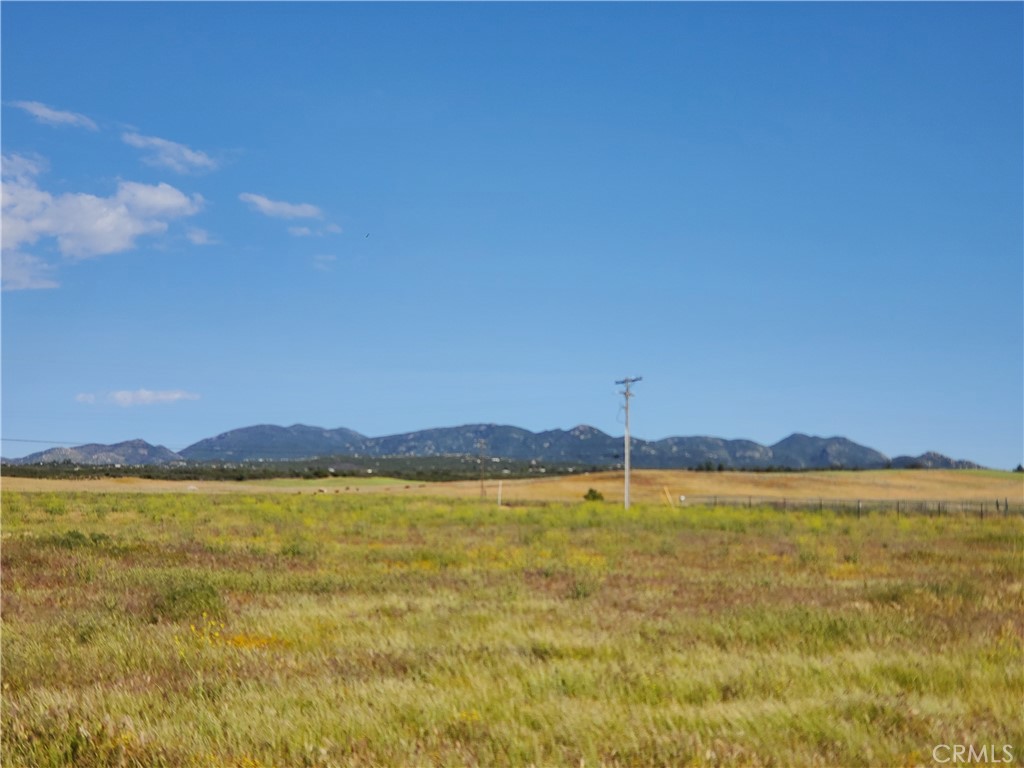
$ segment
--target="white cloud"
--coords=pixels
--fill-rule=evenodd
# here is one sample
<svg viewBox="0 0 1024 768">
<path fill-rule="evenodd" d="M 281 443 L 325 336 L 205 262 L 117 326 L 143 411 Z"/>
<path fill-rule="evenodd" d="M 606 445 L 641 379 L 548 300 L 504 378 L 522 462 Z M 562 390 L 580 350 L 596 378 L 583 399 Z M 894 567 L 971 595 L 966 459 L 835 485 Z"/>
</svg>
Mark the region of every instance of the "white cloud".
<svg viewBox="0 0 1024 768">
<path fill-rule="evenodd" d="M 217 165 L 216 161 L 205 153 L 166 139 L 128 132 L 122 135 L 122 140 L 128 145 L 145 150 L 149 150 L 149 154 L 143 160 L 150 165 L 168 168 L 178 173 L 187 173 L 215 169 Z"/>
<path fill-rule="evenodd" d="M 34 177 L 43 170 L 41 164 L 31 159 L 16 155 L 2 157 L 0 164 L 0 214 L 2 214 L 2 247 L 5 252 L 15 250 L 23 243 L 32 243 L 38 239 L 34 222 L 43 216 L 52 202 L 52 196 L 37 187 Z"/>
<path fill-rule="evenodd" d="M 67 194 L 54 198 L 49 217 L 39 219 L 44 233 L 55 235 L 62 254 L 71 258 L 80 259 L 127 250 L 134 247 L 136 238 L 143 235 L 164 233 L 168 227 L 168 220 L 197 213 L 203 201 L 198 195 L 191 198 L 164 182 L 154 186 L 130 182 L 119 182 L 117 191 L 113 196 L 104 198 L 86 194 Z"/>
<path fill-rule="evenodd" d="M 191 227 L 186 230 L 186 236 L 189 241 L 196 245 L 204 245 L 215 244 L 217 241 L 211 237 L 209 233 L 204 229 L 193 227 Z"/>
<path fill-rule="evenodd" d="M 239 199 L 249 204 L 254 210 L 271 217 L 288 219 L 297 218 L 322 218 L 324 213 L 316 206 L 306 203 L 295 204 L 270 200 L 263 196 L 250 193 L 243 193 L 239 195 Z"/>
<path fill-rule="evenodd" d="M 15 251 L 4 251 L 2 255 L 2 268 L 0 272 L 2 276 L 2 290 L 7 291 L 23 290 L 46 289 L 56 288 L 60 285 L 51 277 L 55 268 L 37 257 Z"/>
<path fill-rule="evenodd" d="M 107 396 L 109 400 L 123 407 L 175 402 L 183 400 L 197 400 L 201 397 L 197 394 L 179 390 L 153 391 L 145 389 L 139 389 L 132 391 L 116 391 Z"/>
<path fill-rule="evenodd" d="M 47 170 L 47 164 L 45 159 L 38 156 L 28 156 L 15 154 L 0 156 L 0 174 L 5 178 L 16 180 L 24 180 L 29 179 Z"/>
<path fill-rule="evenodd" d="M 77 113 L 53 109 L 39 102 L 31 101 L 16 101 L 11 104 L 29 113 L 40 122 L 52 125 L 67 125 L 86 128 L 93 131 L 98 130 L 96 123 L 84 115 Z"/>
<path fill-rule="evenodd" d="M 70 259 L 79 260 L 132 249 L 139 236 L 160 234 L 166 231 L 170 220 L 195 214 L 202 207 L 203 199 L 199 194 L 190 196 L 165 183 L 150 185 L 126 181 L 119 182 L 115 193 L 107 198 L 81 193 L 66 193 L 55 196 L 39 188 L 34 177 L 40 172 L 39 164 L 20 156 L 3 157 L 2 204 L 2 247 L 4 251 L 16 251 L 24 244 L 32 245 L 43 238 L 55 238 L 61 254 Z"/>
<path fill-rule="evenodd" d="M 123 407 L 130 407 L 138 405 L 146 405 L 170 403 L 186 400 L 200 400 L 200 395 L 182 390 L 168 390 L 156 391 L 144 389 L 136 390 L 123 390 L 111 392 L 103 396 L 91 393 L 83 393 L 76 395 L 75 401 L 86 404 L 94 404 L 101 401 Z"/>
<path fill-rule="evenodd" d="M 329 224 L 314 231 L 311 227 L 301 226 L 294 226 L 288 227 L 288 232 L 295 237 L 309 237 L 315 235 L 319 237 L 329 234 L 336 234 L 342 232 L 341 228 L 333 224 Z"/>
</svg>

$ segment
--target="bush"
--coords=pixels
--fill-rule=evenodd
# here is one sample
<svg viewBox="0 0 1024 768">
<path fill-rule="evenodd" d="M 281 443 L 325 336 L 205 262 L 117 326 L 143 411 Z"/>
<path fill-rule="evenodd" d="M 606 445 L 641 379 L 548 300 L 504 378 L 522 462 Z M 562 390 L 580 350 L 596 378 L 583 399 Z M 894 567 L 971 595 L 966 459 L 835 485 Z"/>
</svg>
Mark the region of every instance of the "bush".
<svg viewBox="0 0 1024 768">
<path fill-rule="evenodd" d="M 603 501 L 604 499 L 603 494 L 593 488 L 589 488 L 587 492 L 583 497 L 585 501 Z"/>
<path fill-rule="evenodd" d="M 77 529 L 73 529 L 61 534 L 55 534 L 49 537 L 46 541 L 50 544 L 57 547 L 67 549 L 73 549 L 88 545 L 91 541 L 87 536 Z"/>
</svg>

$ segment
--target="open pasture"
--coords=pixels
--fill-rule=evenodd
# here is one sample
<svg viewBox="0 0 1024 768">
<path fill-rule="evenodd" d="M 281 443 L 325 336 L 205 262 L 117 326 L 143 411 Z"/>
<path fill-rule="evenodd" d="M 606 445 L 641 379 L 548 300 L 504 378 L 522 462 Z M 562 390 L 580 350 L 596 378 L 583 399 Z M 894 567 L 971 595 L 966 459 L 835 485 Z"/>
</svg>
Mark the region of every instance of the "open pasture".
<svg viewBox="0 0 1024 768">
<path fill-rule="evenodd" d="M 1019 516 L 891 516 L 636 504 L 628 512 L 611 503 L 520 502 L 500 509 L 490 501 L 375 493 L 170 493 L 20 492 L 7 483 L 2 497 L 2 758 L 4 766 L 713 766 L 934 766 L 932 749 L 939 744 L 1009 745 L 1017 760 L 1024 752 L 1020 705 L 1024 694 L 1024 528 Z"/>
<path fill-rule="evenodd" d="M 1024 506 L 1024 474 L 987 470 L 896 470 L 775 472 L 698 472 L 682 470 L 634 470 L 631 474 L 631 500 L 654 504 L 678 503 L 678 497 L 684 495 L 691 499 L 727 498 L 808 501 L 820 499 L 854 501 L 984 501 L 1007 500 L 1015 506 Z M 603 472 L 521 480 L 503 483 L 503 498 L 536 501 L 577 501 L 592 487 L 603 494 L 607 501 L 621 501 L 623 494 L 623 471 Z M 479 497 L 479 482 L 439 483 L 433 492 L 455 494 L 468 498 Z M 494 500 L 498 485 L 494 480 L 485 482 L 487 496 Z"/>
<path fill-rule="evenodd" d="M 632 474 L 631 500 L 659 505 L 667 504 L 666 495 L 676 503 L 680 494 L 689 497 L 751 498 L 762 500 L 896 500 L 993 502 L 1007 500 L 1014 506 L 1024 506 L 1024 474 L 992 470 L 898 470 L 778 472 L 697 472 L 681 470 L 635 470 Z M 74 480 L 3 477 L 4 490 L 43 492 L 87 491 L 109 493 L 241 493 L 245 494 L 315 492 L 322 490 L 336 494 L 381 493 L 390 495 L 480 499 L 480 481 L 420 482 L 384 477 L 364 476 L 327 478 L 313 480 L 285 479 L 240 482 L 152 480 L 130 477 Z M 501 481 L 502 502 L 579 502 L 590 487 L 602 493 L 607 501 L 622 501 L 624 475 L 620 470 Z M 491 503 L 497 501 L 499 479 L 487 478 L 484 483 L 484 494 Z"/>
</svg>

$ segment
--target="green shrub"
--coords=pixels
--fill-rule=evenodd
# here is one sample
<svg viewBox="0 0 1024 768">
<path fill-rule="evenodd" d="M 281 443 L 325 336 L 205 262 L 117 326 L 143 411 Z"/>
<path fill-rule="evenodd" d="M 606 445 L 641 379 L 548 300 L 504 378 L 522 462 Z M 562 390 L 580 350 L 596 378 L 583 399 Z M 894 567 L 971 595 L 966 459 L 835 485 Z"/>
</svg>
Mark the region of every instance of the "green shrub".
<svg viewBox="0 0 1024 768">
<path fill-rule="evenodd" d="M 66 549 L 74 549 L 85 546 L 90 544 L 90 538 L 77 529 L 73 529 L 61 534 L 54 534 L 43 539 L 45 543 L 55 547 Z"/>
</svg>

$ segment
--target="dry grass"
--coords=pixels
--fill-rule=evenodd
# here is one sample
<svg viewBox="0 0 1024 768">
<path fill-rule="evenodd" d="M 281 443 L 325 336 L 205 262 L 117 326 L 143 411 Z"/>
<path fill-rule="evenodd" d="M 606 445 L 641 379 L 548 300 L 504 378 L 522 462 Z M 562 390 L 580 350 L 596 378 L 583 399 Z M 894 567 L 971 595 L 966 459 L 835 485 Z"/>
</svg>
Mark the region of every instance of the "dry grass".
<svg viewBox="0 0 1024 768">
<path fill-rule="evenodd" d="M 613 504 L 551 503 L 505 507 L 465 500 L 372 494 L 181 494 L 3 493 L 3 703 L 0 735 L 4 767 L 355 766 L 930 766 L 936 744 L 1010 745 L 1024 755 L 1020 702 L 1024 696 L 1024 530 L 1018 517 L 851 515 L 637 504 L 628 512 Z"/>
<path fill-rule="evenodd" d="M 201 495 L 232 494 L 315 492 L 323 487 L 332 490 L 354 492 L 375 490 L 389 493 L 399 491 L 408 487 L 418 487 L 421 491 L 427 486 L 393 478 L 375 477 L 350 477 L 309 480 L 293 479 L 282 479 L 261 481 L 159 480 L 134 477 L 110 477 L 81 479 L 60 479 L 8 477 L 0 479 L 3 490 L 13 492 L 68 492 L 149 494 L 154 493 L 180 493 Z"/>
<path fill-rule="evenodd" d="M 639 470 L 632 473 L 631 496 L 636 503 L 667 504 L 666 497 L 692 496 L 751 497 L 758 499 L 778 499 L 995 501 L 1007 499 L 1015 505 L 1024 504 L 1024 474 L 987 470 L 895 470 L 848 472 L 757 473 L 743 472 L 697 472 L 670 470 Z M 200 494 L 241 493 L 315 493 L 321 488 L 332 494 L 376 493 L 473 499 L 480 497 L 479 481 L 426 483 L 387 478 L 336 478 L 313 480 L 284 480 L 241 482 L 225 481 L 169 481 L 134 478 L 106 478 L 90 480 L 54 480 L 8 477 L 2 479 L 3 490 L 47 492 L 80 491 L 111 493 L 179 493 L 190 487 Z M 502 501 L 579 501 L 590 487 L 600 491 L 608 501 L 621 501 L 623 492 L 623 473 L 613 471 L 531 479 L 502 481 Z M 488 500 L 496 500 L 499 481 L 487 480 L 484 487 Z"/>
<path fill-rule="evenodd" d="M 1008 498 L 1013 503 L 1024 503 L 1024 475 L 1007 472 L 948 470 L 920 470 L 790 472 L 755 473 L 747 472 L 697 472 L 666 470 L 642 470 L 631 473 L 631 496 L 634 501 L 663 504 L 665 491 L 674 499 L 681 495 L 706 496 L 806 499 L 881 500 L 991 500 Z M 581 477 L 571 476 L 522 481 L 512 489 L 517 498 L 538 499 L 577 500 L 590 486 L 602 492 L 607 500 L 622 499 L 623 473 L 608 472 Z M 466 484 L 467 493 L 473 484 Z"/>
</svg>

